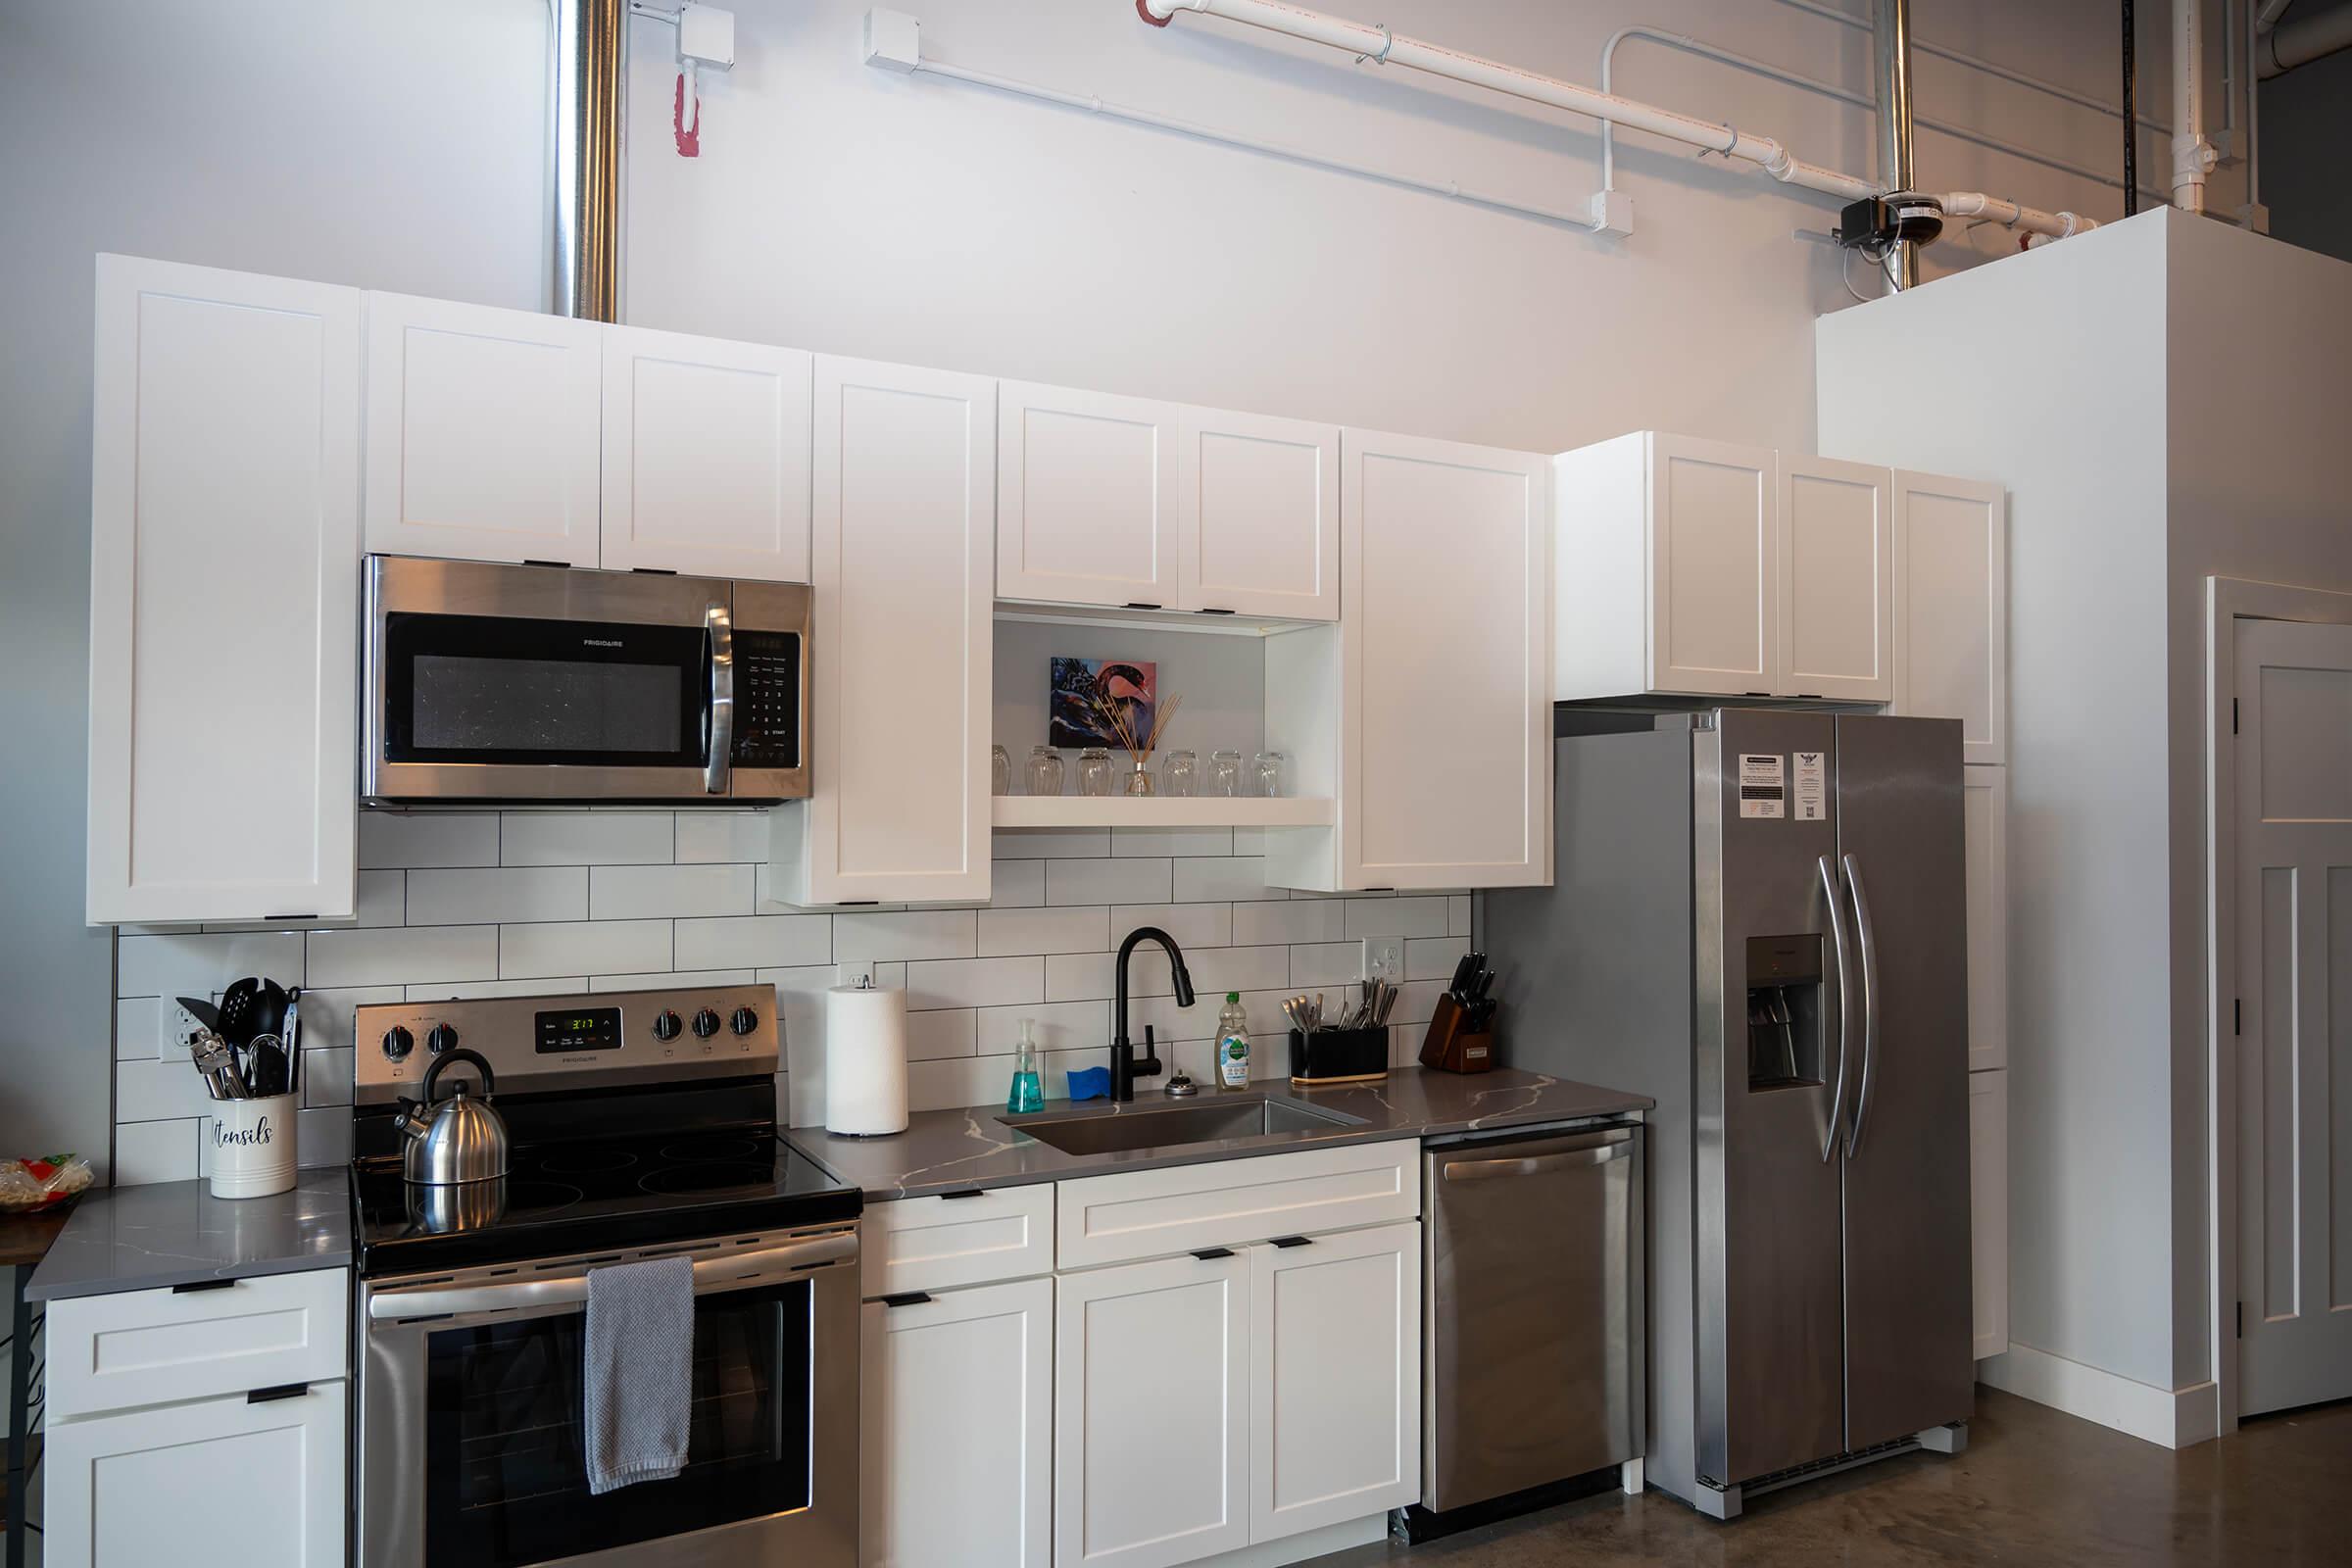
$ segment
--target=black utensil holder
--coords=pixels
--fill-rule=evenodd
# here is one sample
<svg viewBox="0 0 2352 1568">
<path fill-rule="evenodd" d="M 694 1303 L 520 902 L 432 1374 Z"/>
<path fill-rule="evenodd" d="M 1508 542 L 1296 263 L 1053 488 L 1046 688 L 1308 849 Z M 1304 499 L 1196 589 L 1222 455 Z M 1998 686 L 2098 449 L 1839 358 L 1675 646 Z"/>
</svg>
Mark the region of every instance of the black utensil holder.
<svg viewBox="0 0 2352 1568">
<path fill-rule="evenodd" d="M 1310 1033 L 1294 1028 L 1289 1033 L 1291 1082 L 1296 1087 L 1382 1080 L 1388 1073 L 1391 1036 L 1388 1026 L 1376 1025 L 1362 1028 L 1318 1030 Z"/>
</svg>

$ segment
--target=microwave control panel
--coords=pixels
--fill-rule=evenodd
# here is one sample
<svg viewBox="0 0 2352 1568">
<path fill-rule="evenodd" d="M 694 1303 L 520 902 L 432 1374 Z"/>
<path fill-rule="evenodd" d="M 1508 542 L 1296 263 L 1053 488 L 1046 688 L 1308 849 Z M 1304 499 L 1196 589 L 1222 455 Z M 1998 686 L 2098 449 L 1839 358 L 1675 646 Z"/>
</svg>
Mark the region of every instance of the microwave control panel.
<svg viewBox="0 0 2352 1568">
<path fill-rule="evenodd" d="M 735 699 L 730 761 L 734 767 L 753 769 L 787 769 L 801 766 L 802 634 L 796 632 L 737 629 L 732 636 Z"/>
</svg>

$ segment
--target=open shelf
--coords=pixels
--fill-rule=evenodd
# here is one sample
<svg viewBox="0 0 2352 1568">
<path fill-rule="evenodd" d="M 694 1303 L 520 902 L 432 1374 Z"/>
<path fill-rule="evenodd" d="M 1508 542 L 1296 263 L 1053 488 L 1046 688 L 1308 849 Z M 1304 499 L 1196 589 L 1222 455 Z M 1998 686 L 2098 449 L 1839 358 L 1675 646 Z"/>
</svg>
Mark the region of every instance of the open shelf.
<svg viewBox="0 0 2352 1568">
<path fill-rule="evenodd" d="M 1327 799 L 1288 798 L 1045 797 L 994 797 L 993 825 L 1000 828 L 1088 828 L 1110 827 L 1164 828 L 1232 826 L 1243 827 L 1328 826 L 1335 820 L 1334 801 Z"/>
</svg>

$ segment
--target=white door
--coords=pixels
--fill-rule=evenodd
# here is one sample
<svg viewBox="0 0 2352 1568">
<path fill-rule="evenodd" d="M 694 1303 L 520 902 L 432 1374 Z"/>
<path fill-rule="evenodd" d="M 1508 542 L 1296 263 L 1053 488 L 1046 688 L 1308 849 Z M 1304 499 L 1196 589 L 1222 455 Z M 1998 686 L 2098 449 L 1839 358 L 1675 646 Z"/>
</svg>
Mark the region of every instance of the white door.
<svg viewBox="0 0 2352 1568">
<path fill-rule="evenodd" d="M 361 296 L 357 290 L 114 256 L 98 258 L 92 412 L 91 638 L 86 918 L 93 923 L 349 917 L 355 906 Z"/>
<path fill-rule="evenodd" d="M 1013 382 L 998 383 L 997 596 L 1002 599 L 1149 609 L 1177 607 L 1177 408 L 1171 405 L 1086 391 Z"/>
<path fill-rule="evenodd" d="M 986 900 L 990 887 L 988 751 L 992 740 L 994 381 L 982 377 L 819 356 L 816 364 L 811 694 L 812 797 L 778 816 L 780 894 L 796 904 Z"/>
<path fill-rule="evenodd" d="M 2352 626 L 2239 620 L 2236 635 L 2235 804 L 2238 1111 L 2239 1413 L 2244 1415 L 2352 1396 Z"/>
<path fill-rule="evenodd" d="M 802 350 L 717 340 L 624 326 L 603 328 L 601 564 L 608 569 L 653 568 L 694 575 L 808 582 L 812 375 L 813 356 Z"/>
<path fill-rule="evenodd" d="M 1340 432 L 1333 426 L 1236 412 L 1187 408 L 1179 416 L 1178 604 L 1192 612 L 1330 621 L 1340 618 Z"/>
<path fill-rule="evenodd" d="M 1548 883 L 1551 735 L 1548 460 L 1536 455 L 1348 429 L 1343 435 L 1343 581 L 1348 612 L 1342 624 L 1339 887 L 1347 889 L 1519 886 Z"/>
<path fill-rule="evenodd" d="M 1964 825 L 1970 1071 L 1983 1071 L 2006 1066 L 2007 1027 L 2006 814 L 2007 775 L 2004 767 L 1972 765 L 1964 767 Z"/>
<path fill-rule="evenodd" d="M 1649 689 L 1654 692 L 1735 696 L 1771 694 L 1780 664 L 1776 458 L 1773 452 L 1660 433 L 1650 437 L 1648 495 L 1650 608 Z"/>
<path fill-rule="evenodd" d="M 2005 1071 L 1972 1072 L 1969 1077 L 1974 1357 L 1980 1360 L 2008 1351 L 2008 1287 L 2007 1076 Z"/>
<path fill-rule="evenodd" d="M 1248 1544 L 1250 1538 L 1248 1394 L 1250 1263 L 1244 1253 L 1219 1248 L 1191 1254 L 1056 1277 L 1054 1561 L 1057 1568 L 1112 1563 L 1124 1568 L 1165 1568 Z"/>
<path fill-rule="evenodd" d="M 538 561 L 588 567 L 599 564 L 600 324 L 579 319 L 394 294 L 367 294 L 366 542 L 370 553 L 506 562 Z"/>
<path fill-rule="evenodd" d="M 1886 468 L 1784 453 L 1778 456 L 1779 611 L 1780 659 L 1774 689 L 1785 696 L 1884 703 L 1892 697 L 1892 572 L 1891 473 Z"/>
<path fill-rule="evenodd" d="M 45 1436 L 44 1561 L 51 1568 L 152 1568 L 158 1564 L 223 1562 L 246 1568 L 344 1568 L 347 1438 L 344 1382 L 311 1384 L 303 1394 L 252 1402 L 242 1396 L 49 1423 Z"/>
<path fill-rule="evenodd" d="M 1421 1230 L 1416 1222 L 1252 1246 L 1250 1257 L 1250 1540 L 1263 1542 L 1417 1503 L 1421 1497 Z"/>
<path fill-rule="evenodd" d="M 1050 1568 L 1051 1548 L 1054 1281 L 1041 1278 L 864 1305 L 862 1337 L 866 1365 L 863 1387 L 860 1561 L 870 1568 Z"/>
<path fill-rule="evenodd" d="M 1893 712 L 1962 719 L 1964 760 L 1972 764 L 2006 761 L 2006 493 L 1999 485 L 1899 470 L 1893 472 L 1894 676 Z"/>
</svg>

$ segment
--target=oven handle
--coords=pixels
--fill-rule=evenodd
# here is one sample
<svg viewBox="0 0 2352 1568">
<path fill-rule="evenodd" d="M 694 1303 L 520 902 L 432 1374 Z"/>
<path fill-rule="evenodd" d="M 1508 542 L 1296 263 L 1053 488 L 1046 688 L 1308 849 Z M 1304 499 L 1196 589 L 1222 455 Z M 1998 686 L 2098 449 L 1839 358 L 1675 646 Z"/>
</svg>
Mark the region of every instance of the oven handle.
<svg viewBox="0 0 2352 1568">
<path fill-rule="evenodd" d="M 710 649 L 710 725 L 705 786 L 706 794 L 723 796 L 729 793 L 733 729 L 734 682 L 731 647 L 731 613 L 728 605 L 714 602 L 706 608 L 706 625 Z"/>
<path fill-rule="evenodd" d="M 367 1312 L 372 1322 L 582 1304 L 588 1298 L 587 1270 L 578 1273 L 491 1285 L 396 1289 L 371 1294 Z M 744 1288 L 815 1266 L 855 1260 L 859 1252 L 856 1232 L 843 1232 L 790 1245 L 696 1259 L 693 1265 L 693 1284 L 698 1295 Z"/>
</svg>

